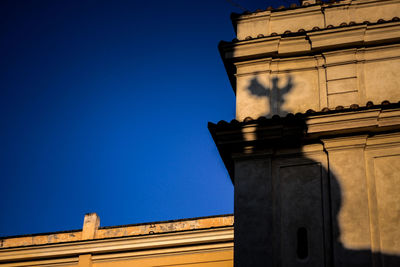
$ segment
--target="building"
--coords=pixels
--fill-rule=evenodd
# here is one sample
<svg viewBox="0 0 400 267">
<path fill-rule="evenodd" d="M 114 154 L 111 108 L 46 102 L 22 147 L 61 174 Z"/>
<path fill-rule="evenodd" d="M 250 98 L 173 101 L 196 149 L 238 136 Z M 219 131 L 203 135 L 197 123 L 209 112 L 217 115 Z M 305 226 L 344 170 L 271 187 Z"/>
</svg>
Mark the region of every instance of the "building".
<svg viewBox="0 0 400 267">
<path fill-rule="evenodd" d="M 304 0 L 301 6 L 292 5 L 288 8 L 271 9 L 231 16 L 238 37 L 231 42 L 220 42 L 220 51 L 236 97 L 236 119 L 229 122 L 210 123 L 209 128 L 234 184 L 235 196 L 235 237 L 234 262 L 238 266 L 400 266 L 400 101 L 400 77 L 398 73 L 400 66 L 400 0 L 347 0 L 327 3 Z"/>
<path fill-rule="evenodd" d="M 397 72 L 400 68 L 400 0 L 346 0 L 329 3 L 303 0 L 301 5 L 264 10 L 231 16 L 237 36 L 232 42 L 221 42 L 219 49 L 236 97 L 236 118 L 230 122 L 209 123 L 209 128 L 235 187 L 235 227 L 231 215 L 134 225 L 99 228 L 99 220 L 96 214 L 87 214 L 82 230 L 1 239 L 0 254 L 0 266 L 232 266 L 233 260 L 236 267 L 261 266 L 285 267 L 290 266 L 324 267 L 358 266 L 400 266 L 400 79 Z"/>
<path fill-rule="evenodd" d="M 81 267 L 144 266 L 233 266 L 233 215 L 226 215 L 141 224 L 109 227 L 99 227 L 100 221 L 96 213 L 85 215 L 83 228 L 79 230 L 11 237 L 0 238 L 0 266 L 72 266 Z"/>
</svg>

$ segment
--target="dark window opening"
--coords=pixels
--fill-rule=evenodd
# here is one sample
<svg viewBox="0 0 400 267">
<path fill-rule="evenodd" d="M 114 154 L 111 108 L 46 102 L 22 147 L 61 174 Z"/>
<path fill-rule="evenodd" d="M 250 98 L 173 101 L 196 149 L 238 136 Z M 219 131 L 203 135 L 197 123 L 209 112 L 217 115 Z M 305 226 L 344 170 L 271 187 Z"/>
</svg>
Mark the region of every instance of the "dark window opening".
<svg viewBox="0 0 400 267">
<path fill-rule="evenodd" d="M 308 242 L 307 229 L 304 227 L 300 227 L 297 231 L 297 258 L 301 260 L 303 260 L 307 258 L 308 256 Z"/>
</svg>

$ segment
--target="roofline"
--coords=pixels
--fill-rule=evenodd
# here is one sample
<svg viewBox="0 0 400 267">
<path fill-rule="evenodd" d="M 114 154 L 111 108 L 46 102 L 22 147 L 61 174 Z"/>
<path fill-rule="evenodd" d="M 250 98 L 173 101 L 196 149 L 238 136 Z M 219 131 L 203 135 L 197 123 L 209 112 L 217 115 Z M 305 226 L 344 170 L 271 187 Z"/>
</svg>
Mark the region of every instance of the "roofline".
<svg viewBox="0 0 400 267">
<path fill-rule="evenodd" d="M 233 225 L 229 226 L 206 229 L 198 229 L 194 231 L 175 232 L 158 234 L 101 239 L 81 240 L 73 242 L 57 243 L 16 247 L 12 247 L 0 249 L 0 264 L 5 263 L 42 259 L 49 259 L 73 257 L 77 257 L 83 254 L 91 254 L 96 257 L 105 258 L 112 258 L 113 254 L 122 252 L 131 253 L 133 257 L 139 257 L 145 255 L 165 255 L 166 252 L 171 254 L 171 249 L 178 251 L 191 251 L 195 252 L 213 249 L 233 249 L 233 240 L 234 234 Z"/>
<path fill-rule="evenodd" d="M 226 217 L 233 216 L 233 214 L 224 214 L 220 215 L 214 215 L 197 217 L 178 219 L 159 221 L 146 222 L 142 223 L 130 224 L 123 225 L 107 226 L 99 227 L 98 230 L 105 229 L 113 229 L 117 228 L 148 225 L 155 224 L 170 223 L 187 221 L 194 220 L 213 218 Z M 46 235 L 50 235 L 66 233 L 73 233 L 82 231 L 82 229 L 75 229 L 71 230 L 66 230 L 50 232 L 45 232 L 30 234 L 17 235 L 5 236 L 0 236 L 0 239 L 18 238 L 23 237 L 39 236 Z"/>
<path fill-rule="evenodd" d="M 396 103 L 391 103 L 388 101 L 384 101 L 379 105 L 375 105 L 370 101 L 363 107 L 354 104 L 347 108 L 339 106 L 332 110 L 325 108 L 318 112 L 309 109 L 306 113 L 299 113 L 295 114 L 289 113 L 284 117 L 275 115 L 271 118 L 262 117 L 255 119 L 248 117 L 241 122 L 234 119 L 229 123 L 225 121 L 221 121 L 216 124 L 212 123 L 208 123 L 208 128 L 218 149 L 221 157 L 230 175 L 232 183 L 234 183 L 234 160 L 244 157 L 262 155 L 264 151 L 272 151 L 283 148 L 298 149 L 305 145 L 320 143 L 322 138 L 329 138 L 343 136 L 351 136 L 363 134 L 370 136 L 381 134 L 389 134 L 395 132 L 399 133 L 400 127 L 398 121 L 400 117 L 400 102 Z M 245 135 L 258 136 L 254 139 L 245 138 Z M 246 149 L 252 147 L 251 151 Z"/>
</svg>

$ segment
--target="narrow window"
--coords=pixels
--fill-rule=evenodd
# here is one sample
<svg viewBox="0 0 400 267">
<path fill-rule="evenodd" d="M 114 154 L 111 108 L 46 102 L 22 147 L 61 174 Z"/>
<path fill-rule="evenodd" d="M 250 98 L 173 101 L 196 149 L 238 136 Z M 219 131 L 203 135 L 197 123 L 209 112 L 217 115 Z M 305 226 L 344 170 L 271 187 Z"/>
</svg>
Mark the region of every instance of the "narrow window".
<svg viewBox="0 0 400 267">
<path fill-rule="evenodd" d="M 304 227 L 300 227 L 297 232 L 297 255 L 298 259 L 303 260 L 307 258 L 308 256 L 308 242 L 307 229 Z"/>
</svg>

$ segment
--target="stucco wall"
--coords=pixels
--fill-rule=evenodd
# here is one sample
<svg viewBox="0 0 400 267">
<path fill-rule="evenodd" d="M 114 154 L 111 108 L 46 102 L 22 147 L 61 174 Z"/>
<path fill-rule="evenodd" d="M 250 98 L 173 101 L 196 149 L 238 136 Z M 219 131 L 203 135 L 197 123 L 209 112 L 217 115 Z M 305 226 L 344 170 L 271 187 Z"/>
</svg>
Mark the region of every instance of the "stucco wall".
<svg viewBox="0 0 400 267">
<path fill-rule="evenodd" d="M 298 150 L 276 150 L 272 153 L 252 157 L 248 156 L 236 158 L 235 185 L 235 212 L 237 213 L 235 231 L 235 258 L 236 266 L 265 266 L 269 264 L 273 266 L 330 266 L 331 259 L 334 266 L 375 266 L 380 263 L 384 266 L 397 266 L 400 262 L 400 231 L 398 227 L 400 220 L 400 139 L 400 134 L 389 134 L 374 137 L 358 136 L 322 139 L 322 144 L 305 146 Z M 308 233 L 308 255 L 306 259 L 299 259 L 297 252 L 298 248 L 297 231 L 304 226 Z"/>
<path fill-rule="evenodd" d="M 237 35 L 231 42 L 221 42 L 220 51 L 236 96 L 236 122 L 216 124 L 213 136 L 228 168 L 232 161 L 235 187 L 235 266 L 400 266 L 400 138 L 400 123 L 398 106 L 392 109 L 367 110 L 360 107 L 398 103 L 400 99 L 400 18 L 400 0 L 348 0 L 326 3 L 310 0 L 311 6 L 283 8 L 233 16 L 233 21 Z M 296 117 L 301 122 L 300 137 L 291 136 L 291 124 Z M 309 118 L 304 113 L 310 114 L 320 110 L 322 114 Z M 356 111 L 340 114 L 340 110 L 347 109 Z M 289 113 L 303 113 L 284 118 Z"/>
<path fill-rule="evenodd" d="M 294 9 L 283 10 L 279 11 L 264 11 L 241 15 L 234 19 L 235 28 L 237 33 L 237 38 L 242 41 L 248 37 L 255 38 L 259 35 L 269 36 L 274 33 L 281 34 L 287 31 L 297 32 L 299 29 L 312 30 L 314 27 L 325 28 L 330 25 L 334 26 L 338 26 L 343 23 L 349 24 L 350 22 L 359 23 L 366 21 L 374 22 L 380 19 L 390 20 L 394 17 L 399 16 L 400 12 L 400 0 L 345 0 L 332 3 L 328 3 Z"/>
<path fill-rule="evenodd" d="M 397 102 L 400 98 L 400 80 L 397 72 L 400 68 L 400 45 L 390 45 L 377 47 L 350 49 L 328 52 L 311 56 L 307 56 L 246 61 L 236 65 L 237 70 L 236 79 L 237 84 L 236 91 L 236 117 L 240 122 L 247 117 L 257 118 L 261 116 L 271 117 L 275 114 L 284 115 L 288 113 L 306 112 L 309 108 L 318 111 L 327 107 L 334 110 L 337 106 L 348 107 L 353 104 L 363 106 L 369 101 L 379 104 L 383 101 Z"/>
<path fill-rule="evenodd" d="M 40 234 L 16 237 L 6 237 L 0 239 L 0 266 L 77 266 L 82 267 L 107 266 L 233 266 L 233 215 L 228 215 L 141 224 L 99 228 L 100 220 L 96 213 L 86 214 L 82 230 L 58 233 Z"/>
</svg>

